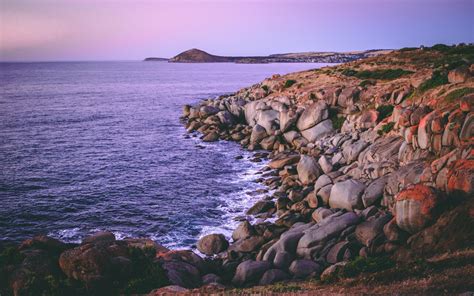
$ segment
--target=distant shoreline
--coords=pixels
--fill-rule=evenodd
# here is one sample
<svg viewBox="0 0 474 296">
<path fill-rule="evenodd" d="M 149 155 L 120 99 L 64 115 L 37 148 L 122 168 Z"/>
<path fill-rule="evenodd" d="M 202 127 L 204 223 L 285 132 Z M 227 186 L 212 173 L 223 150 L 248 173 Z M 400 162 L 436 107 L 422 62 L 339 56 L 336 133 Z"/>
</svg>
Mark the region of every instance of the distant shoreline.
<svg viewBox="0 0 474 296">
<path fill-rule="evenodd" d="M 283 63 L 344 63 L 356 60 L 375 56 L 391 52 L 392 50 L 381 49 L 347 52 L 310 52 L 296 53 L 274 54 L 266 56 L 221 56 L 213 55 L 198 49 L 191 49 L 177 55 L 170 59 L 154 57 L 145 58 L 144 61 L 166 61 L 174 63 L 229 63 L 252 64 Z"/>
</svg>

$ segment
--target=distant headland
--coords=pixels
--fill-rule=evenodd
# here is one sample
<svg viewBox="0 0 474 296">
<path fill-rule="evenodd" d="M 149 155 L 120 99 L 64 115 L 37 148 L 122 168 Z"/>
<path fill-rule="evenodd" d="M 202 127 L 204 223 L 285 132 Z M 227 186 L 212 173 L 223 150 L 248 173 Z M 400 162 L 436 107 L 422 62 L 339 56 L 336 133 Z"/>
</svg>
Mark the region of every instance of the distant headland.
<svg viewBox="0 0 474 296">
<path fill-rule="evenodd" d="M 312 52 L 294 53 L 274 54 L 267 56 L 244 56 L 240 57 L 228 56 L 221 56 L 213 55 L 199 49 L 191 49 L 181 53 L 170 59 L 151 57 L 145 59 L 144 61 L 165 61 L 177 63 L 218 63 L 222 62 L 233 63 L 244 63 L 248 64 L 253 63 L 343 63 L 387 53 L 391 52 L 391 50 L 383 49 L 378 49 L 361 51 L 343 52 Z"/>
</svg>

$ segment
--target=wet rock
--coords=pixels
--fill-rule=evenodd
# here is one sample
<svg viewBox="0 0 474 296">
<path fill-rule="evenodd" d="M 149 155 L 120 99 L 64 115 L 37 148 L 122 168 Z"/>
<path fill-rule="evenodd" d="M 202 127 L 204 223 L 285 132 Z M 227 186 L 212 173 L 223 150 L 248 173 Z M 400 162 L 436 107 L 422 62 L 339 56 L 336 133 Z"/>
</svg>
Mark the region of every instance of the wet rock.
<svg viewBox="0 0 474 296">
<path fill-rule="evenodd" d="M 252 144 L 256 144 L 258 143 L 262 140 L 267 137 L 267 133 L 264 127 L 261 126 L 257 124 L 252 128 L 252 132 L 250 138 L 250 143 Z"/>
<path fill-rule="evenodd" d="M 319 177 L 320 173 L 320 168 L 317 162 L 313 157 L 305 155 L 301 155 L 301 157 L 299 161 L 297 166 L 298 176 L 303 185 L 308 185 L 308 184 L 313 182 Z"/>
<path fill-rule="evenodd" d="M 137 248 L 143 250 L 150 249 L 155 249 L 156 253 L 162 253 L 170 251 L 169 249 L 148 238 L 126 238 L 122 240 L 125 242 L 129 248 Z"/>
<path fill-rule="evenodd" d="M 263 237 L 259 236 L 252 236 L 250 237 L 241 239 L 233 243 L 229 250 L 233 250 L 234 251 L 247 253 L 252 252 L 258 250 L 259 247 L 265 243 L 265 239 Z"/>
<path fill-rule="evenodd" d="M 232 239 L 235 241 L 242 239 L 248 238 L 256 233 L 254 227 L 246 220 L 239 224 L 239 225 L 234 231 L 232 234 Z"/>
<path fill-rule="evenodd" d="M 271 162 L 269 163 L 269 167 L 273 169 L 280 169 L 284 167 L 285 166 L 297 163 L 300 159 L 300 155 L 298 154 L 284 154 L 282 153 L 273 158 Z"/>
<path fill-rule="evenodd" d="M 234 123 L 234 118 L 232 114 L 228 111 L 221 111 L 217 113 L 217 118 L 218 116 L 220 123 L 226 126 L 232 126 Z"/>
<path fill-rule="evenodd" d="M 283 281 L 289 279 L 290 277 L 287 273 L 279 269 L 268 269 L 263 275 L 259 283 L 259 285 L 268 285 L 277 282 Z"/>
<path fill-rule="evenodd" d="M 50 253 L 54 253 L 58 254 L 62 252 L 68 248 L 68 245 L 56 239 L 43 235 L 39 235 L 29 239 L 23 241 L 18 248 L 19 250 L 34 249 L 38 249 L 47 251 Z"/>
<path fill-rule="evenodd" d="M 218 140 L 219 138 L 219 136 L 217 132 L 212 132 L 208 134 L 203 137 L 202 140 L 205 142 L 213 142 Z"/>
<path fill-rule="evenodd" d="M 297 124 L 297 128 L 301 131 L 307 130 L 307 129 L 311 128 L 322 121 L 328 118 L 328 108 L 327 104 L 323 101 L 319 101 L 306 108 L 299 118 Z"/>
<path fill-rule="evenodd" d="M 84 245 L 64 251 L 59 258 L 59 265 L 61 269 L 67 277 L 84 283 L 88 287 L 102 286 L 110 279 L 112 272 L 112 268 L 111 259 L 105 248 L 94 244 L 84 244 Z"/>
<path fill-rule="evenodd" d="M 274 136 L 270 136 L 265 138 L 260 142 L 260 147 L 261 145 L 262 149 L 269 150 L 273 150 L 275 141 L 276 141 L 276 137 Z"/>
<path fill-rule="evenodd" d="M 227 248 L 229 244 L 224 235 L 220 234 L 209 234 L 199 239 L 197 246 L 197 249 L 202 253 L 208 255 L 212 255 L 217 254 L 227 249 Z"/>
<path fill-rule="evenodd" d="M 296 278 L 302 279 L 307 277 L 311 275 L 318 275 L 322 270 L 321 266 L 315 262 L 311 260 L 302 259 L 298 259 L 293 261 L 289 268 L 290 273 Z"/>
<path fill-rule="evenodd" d="M 400 192 L 396 197 L 395 210 L 395 214 L 397 225 L 402 229 L 410 233 L 415 233 L 421 230 L 428 224 L 434 220 L 434 211 L 440 202 L 440 197 L 436 190 L 431 187 L 419 184 L 413 185 Z"/>
<path fill-rule="evenodd" d="M 105 231 L 101 231 L 103 232 L 98 232 L 92 235 L 88 236 L 82 240 L 82 244 L 86 244 L 91 243 L 95 244 L 100 243 L 109 243 L 115 241 L 115 236 L 113 233 Z"/>
<path fill-rule="evenodd" d="M 261 200 L 254 204 L 246 213 L 248 215 L 254 215 L 266 212 L 267 211 L 272 208 L 274 208 L 275 204 L 273 201 L 263 200 Z"/>
<path fill-rule="evenodd" d="M 259 282 L 264 273 L 271 268 L 271 264 L 266 261 L 260 261 L 248 260 L 239 264 L 237 268 L 234 276 L 232 280 L 232 283 L 237 286 L 241 286 Z"/>
<path fill-rule="evenodd" d="M 331 190 L 329 201 L 330 208 L 338 208 L 345 209 L 349 211 L 356 209 L 362 209 L 363 205 L 361 197 L 365 189 L 366 188 L 364 184 L 360 182 L 353 179 L 350 179 L 345 181 L 334 184 Z"/>
</svg>

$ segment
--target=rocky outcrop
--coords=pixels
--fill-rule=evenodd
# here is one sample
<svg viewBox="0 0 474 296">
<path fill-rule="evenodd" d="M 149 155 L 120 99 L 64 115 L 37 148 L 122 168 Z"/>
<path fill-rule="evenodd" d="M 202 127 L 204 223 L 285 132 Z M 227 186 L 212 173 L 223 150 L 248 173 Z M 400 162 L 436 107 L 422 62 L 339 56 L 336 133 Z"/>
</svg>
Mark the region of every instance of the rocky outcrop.
<svg viewBox="0 0 474 296">
<path fill-rule="evenodd" d="M 237 93 L 203 101 L 196 105 L 183 107 L 186 130 L 204 141 L 231 140 L 252 151 L 261 149 L 252 160 L 266 163 L 256 174 L 256 181 L 267 186 L 267 190 L 256 192 L 260 197 L 251 207 L 242 210 L 241 222 L 230 238 L 215 234 L 203 237 L 196 246 L 206 259 L 190 251 L 171 251 L 148 240 L 130 239 L 119 241 L 109 232 L 92 235 L 79 245 L 67 245 L 44 238 L 24 243 L 24 260 L 7 267 L 16 294 L 28 290 L 26 283 L 30 282 L 31 262 L 40 262 L 34 272 L 41 275 L 74 280 L 91 291 L 113 288 L 110 283 L 134 283 L 140 278 L 153 282 L 154 293 L 183 291 L 204 285 L 211 289 L 224 289 L 222 285 L 243 287 L 258 284 L 264 285 L 283 280 L 312 277 L 329 279 L 357 257 L 392 256 L 400 260 L 467 246 L 472 239 L 472 197 L 474 185 L 473 122 L 472 95 L 474 91 L 473 71 L 464 65 L 469 59 L 461 54 L 445 57 L 448 53 L 430 49 L 398 52 L 371 60 L 281 76 L 276 75 Z M 436 85 L 432 80 L 435 70 L 443 84 Z M 120 286 L 117 291 L 123 294 L 130 293 Z M 455 59 L 455 65 L 444 64 Z"/>
</svg>

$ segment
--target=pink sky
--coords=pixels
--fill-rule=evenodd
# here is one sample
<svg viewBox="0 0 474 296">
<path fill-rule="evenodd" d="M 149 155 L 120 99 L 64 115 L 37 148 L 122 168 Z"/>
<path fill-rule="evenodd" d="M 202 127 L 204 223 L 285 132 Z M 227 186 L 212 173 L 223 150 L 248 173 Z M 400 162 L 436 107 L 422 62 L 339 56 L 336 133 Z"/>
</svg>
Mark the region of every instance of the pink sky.
<svg viewBox="0 0 474 296">
<path fill-rule="evenodd" d="M 309 51 L 337 51 L 379 48 L 394 48 L 442 43 L 474 42 L 474 0 L 324 0 L 308 1 L 302 0 L 248 1 L 214 0 L 176 1 L 104 0 L 2 0 L 0 14 L 0 60 L 120 60 L 141 59 L 148 56 L 170 57 L 189 48 L 199 48 L 215 54 L 228 55 L 264 55 L 274 53 Z"/>
</svg>

